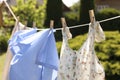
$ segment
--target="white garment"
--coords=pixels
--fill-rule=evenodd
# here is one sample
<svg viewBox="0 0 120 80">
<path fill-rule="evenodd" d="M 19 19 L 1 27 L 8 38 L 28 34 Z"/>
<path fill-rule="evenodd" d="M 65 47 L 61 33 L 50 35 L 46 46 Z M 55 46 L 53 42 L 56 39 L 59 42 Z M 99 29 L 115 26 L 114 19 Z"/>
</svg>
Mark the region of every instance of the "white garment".
<svg viewBox="0 0 120 80">
<path fill-rule="evenodd" d="M 98 42 L 102 42 L 100 41 L 105 40 L 105 36 L 103 31 L 101 27 L 98 22 L 93 23 L 95 24 L 90 24 L 89 27 L 89 31 L 87 40 L 85 41 L 81 48 L 77 51 L 72 50 L 69 46 L 68 43 L 68 37 L 66 31 L 67 30 L 68 32 L 68 28 L 65 29 L 65 31 L 62 31 L 63 37 L 62 49 L 61 50 L 60 62 L 58 74 L 58 80 L 104 80 L 105 76 L 105 74 L 104 70 L 97 57 L 94 50 L 94 41 L 96 40 Z"/>
</svg>

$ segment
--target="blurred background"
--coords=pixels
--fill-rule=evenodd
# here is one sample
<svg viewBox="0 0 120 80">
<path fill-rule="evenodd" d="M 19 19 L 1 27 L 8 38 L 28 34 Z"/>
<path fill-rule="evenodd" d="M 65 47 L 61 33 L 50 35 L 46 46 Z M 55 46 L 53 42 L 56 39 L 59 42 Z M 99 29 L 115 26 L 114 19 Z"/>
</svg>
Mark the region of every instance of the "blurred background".
<svg viewBox="0 0 120 80">
<path fill-rule="evenodd" d="M 20 22 L 30 27 L 34 27 L 33 26 L 34 21 L 36 23 L 36 27 L 41 29 L 46 28 L 48 28 L 50 23 L 50 20 L 54 20 L 55 24 L 54 23 L 54 28 L 61 28 L 61 22 L 60 18 L 63 17 L 65 17 L 67 24 L 69 27 L 73 26 L 88 23 L 90 22 L 89 15 L 89 10 L 94 9 L 96 20 L 98 21 L 113 17 L 118 16 L 120 15 L 120 0 L 35 0 L 7 0 L 7 2 L 10 6 L 15 15 L 20 17 L 19 18 Z M 106 75 L 106 80 L 120 80 L 120 18 L 113 20 L 101 23 L 100 23 L 102 27 L 105 32 L 106 38 L 106 40 L 100 43 L 96 43 L 95 46 L 96 53 L 101 62 L 105 69 Z M 0 80 L 1 80 L 2 75 L 2 71 L 4 66 L 5 57 L 8 44 L 8 41 L 11 34 L 11 32 L 15 24 L 15 21 L 13 17 L 5 4 L 0 0 Z M 80 27 L 72 29 L 70 29 L 71 33 L 72 33 L 73 37 L 69 42 L 71 48 L 75 49 L 79 49 L 82 44 L 85 40 L 87 36 L 88 28 L 88 26 L 83 26 L 85 27 Z M 59 55 L 60 54 L 61 44 L 62 42 L 61 31 L 57 31 L 56 33 L 55 31 L 55 36 L 57 43 L 56 43 L 58 51 Z M 27 25 L 26 23 L 27 21 Z"/>
</svg>

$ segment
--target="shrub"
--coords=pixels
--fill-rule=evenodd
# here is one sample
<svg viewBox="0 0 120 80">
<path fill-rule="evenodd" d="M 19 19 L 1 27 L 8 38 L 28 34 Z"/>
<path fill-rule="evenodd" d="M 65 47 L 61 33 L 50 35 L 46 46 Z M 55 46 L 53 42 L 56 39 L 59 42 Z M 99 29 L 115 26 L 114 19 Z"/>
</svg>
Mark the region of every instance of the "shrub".
<svg viewBox="0 0 120 80">
<path fill-rule="evenodd" d="M 99 12 L 96 14 L 96 19 L 98 20 L 102 20 L 113 17 L 120 15 L 120 11 L 117 10 L 112 8 L 107 8 L 103 9 Z M 113 20 L 101 23 L 101 27 L 102 26 L 104 30 L 112 30 L 110 31 L 116 30 L 120 30 L 120 19 L 115 19 Z"/>
<path fill-rule="evenodd" d="M 15 14 L 20 17 L 20 21 L 24 23 L 25 23 L 25 20 L 29 23 L 26 25 L 31 27 L 33 22 L 36 22 L 36 26 L 38 27 L 42 27 L 43 29 L 43 23 L 45 16 L 45 8 L 46 0 L 44 1 L 45 3 L 38 6 L 35 0 L 28 0 L 24 2 L 24 0 L 17 0 L 17 5 L 16 6 L 12 6 L 12 8 Z"/>
<path fill-rule="evenodd" d="M 8 43 L 7 43 L 10 35 L 9 34 L 9 30 L 8 29 L 0 28 L 0 55 L 1 55 L 3 51 L 4 53 L 7 49 Z"/>
<path fill-rule="evenodd" d="M 10 36 L 6 36 L 2 35 L 0 37 L 0 55 L 1 53 L 1 52 L 5 52 L 7 50 L 8 42 L 7 44 L 9 37 Z"/>
</svg>

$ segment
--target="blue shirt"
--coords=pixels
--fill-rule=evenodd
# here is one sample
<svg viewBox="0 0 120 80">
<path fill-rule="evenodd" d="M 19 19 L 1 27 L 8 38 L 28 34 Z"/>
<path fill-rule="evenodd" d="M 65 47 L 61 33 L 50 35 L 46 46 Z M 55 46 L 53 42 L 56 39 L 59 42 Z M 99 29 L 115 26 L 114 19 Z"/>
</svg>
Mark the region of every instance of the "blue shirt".
<svg viewBox="0 0 120 80">
<path fill-rule="evenodd" d="M 12 45 L 12 49 L 13 51 L 11 52 L 15 52 L 16 47 L 20 49 L 15 54 L 11 62 L 11 65 L 9 75 L 9 80 L 55 80 L 57 76 L 58 62 L 59 61 L 56 47 L 55 43 L 54 34 L 52 29 L 47 29 L 45 30 L 44 30 L 40 32 L 34 33 L 30 35 L 24 37 L 24 39 L 22 39 L 19 41 L 16 42 L 18 43 L 14 46 L 15 45 Z M 25 35 L 28 33 L 24 34 Z"/>
<path fill-rule="evenodd" d="M 9 45 L 13 55 L 17 54 L 19 52 L 17 51 L 21 51 L 20 50 L 18 46 L 18 42 L 22 41 L 23 40 L 32 34 L 36 33 L 38 31 L 35 29 L 31 29 L 29 30 L 22 30 L 17 32 L 13 35 L 12 39 L 9 40 Z"/>
</svg>

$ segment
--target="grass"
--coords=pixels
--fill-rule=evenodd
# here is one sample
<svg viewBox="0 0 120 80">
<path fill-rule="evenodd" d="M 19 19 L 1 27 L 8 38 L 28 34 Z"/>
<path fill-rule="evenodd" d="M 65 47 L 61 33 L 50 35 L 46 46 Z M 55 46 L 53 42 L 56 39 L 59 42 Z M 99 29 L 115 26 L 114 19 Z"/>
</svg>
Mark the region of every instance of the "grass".
<svg viewBox="0 0 120 80">
<path fill-rule="evenodd" d="M 100 43 L 97 43 L 95 46 L 96 53 L 103 65 L 105 69 L 107 78 L 105 79 L 108 80 L 119 80 L 120 72 L 120 65 L 119 67 L 120 63 L 120 33 L 117 31 L 107 31 L 109 32 L 105 32 L 106 38 L 106 40 Z M 69 39 L 69 44 L 72 49 L 77 50 L 78 50 L 86 39 L 87 35 L 86 33 L 85 35 L 81 35 L 77 36 L 74 38 L 70 40 Z M 0 80 L 1 80 L 2 72 L 4 64 L 5 58 L 5 54 L 4 54 L 0 56 Z M 62 41 L 60 41 L 56 43 L 57 45 L 58 52 L 60 53 L 60 52 Z"/>
</svg>

